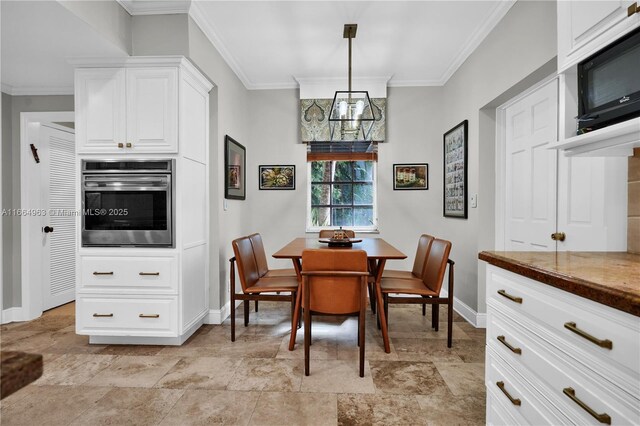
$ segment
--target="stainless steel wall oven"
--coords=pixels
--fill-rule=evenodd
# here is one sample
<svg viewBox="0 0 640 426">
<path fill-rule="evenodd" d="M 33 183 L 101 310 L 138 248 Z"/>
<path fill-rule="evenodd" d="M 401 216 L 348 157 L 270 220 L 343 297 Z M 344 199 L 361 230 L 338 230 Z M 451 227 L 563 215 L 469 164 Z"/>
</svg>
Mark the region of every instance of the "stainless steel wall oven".
<svg viewBox="0 0 640 426">
<path fill-rule="evenodd" d="M 172 247 L 174 243 L 173 227 L 174 201 L 173 197 L 175 160 L 157 160 L 83 160 L 81 181 L 82 191 L 82 227 L 81 236 L 82 246 L 108 247 L 113 246 L 160 247 Z"/>
</svg>

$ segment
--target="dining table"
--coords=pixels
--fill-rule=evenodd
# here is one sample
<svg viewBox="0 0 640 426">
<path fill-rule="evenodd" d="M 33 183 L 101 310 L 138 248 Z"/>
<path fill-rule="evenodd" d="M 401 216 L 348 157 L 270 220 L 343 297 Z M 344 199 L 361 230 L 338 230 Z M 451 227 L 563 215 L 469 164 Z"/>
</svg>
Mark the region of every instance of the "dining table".
<svg viewBox="0 0 640 426">
<path fill-rule="evenodd" d="M 374 289 L 375 297 L 372 301 L 372 305 L 377 302 L 377 312 L 384 345 L 385 352 L 390 354 L 390 346 L 387 325 L 383 305 L 383 301 L 380 283 L 385 266 L 387 260 L 398 260 L 407 259 L 406 255 L 381 238 L 354 238 L 351 247 L 329 247 L 325 240 L 315 237 L 313 238 L 297 238 L 293 240 L 272 255 L 275 259 L 291 259 L 299 281 L 302 282 L 302 252 L 307 249 L 364 250 L 367 254 L 369 271 L 374 279 Z M 293 324 L 297 324 L 299 320 L 302 292 L 298 292 L 294 312 Z M 295 334 L 292 330 L 289 346 L 289 350 L 293 350 L 295 345 Z"/>
</svg>

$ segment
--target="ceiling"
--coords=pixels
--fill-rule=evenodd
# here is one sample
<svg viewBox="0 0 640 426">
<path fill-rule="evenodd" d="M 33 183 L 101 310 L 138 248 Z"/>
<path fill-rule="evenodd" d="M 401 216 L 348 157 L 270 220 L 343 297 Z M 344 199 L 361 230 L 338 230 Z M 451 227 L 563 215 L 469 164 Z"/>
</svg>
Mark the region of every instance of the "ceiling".
<svg viewBox="0 0 640 426">
<path fill-rule="evenodd" d="M 1 73 L 2 91 L 13 95 L 46 94 L 73 94 L 73 67 L 66 62 L 68 57 L 121 57 L 127 54 L 100 36 L 95 30 L 56 1 L 1 1 Z"/>
</svg>

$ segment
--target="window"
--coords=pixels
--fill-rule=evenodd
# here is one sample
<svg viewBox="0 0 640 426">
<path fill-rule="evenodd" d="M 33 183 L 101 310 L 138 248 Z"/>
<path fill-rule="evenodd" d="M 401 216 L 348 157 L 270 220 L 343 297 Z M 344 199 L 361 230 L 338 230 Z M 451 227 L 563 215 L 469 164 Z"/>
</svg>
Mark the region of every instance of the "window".
<svg viewBox="0 0 640 426">
<path fill-rule="evenodd" d="M 336 228 L 341 226 L 356 230 L 364 231 L 377 229 L 376 186 L 376 161 L 332 161 L 326 160 L 324 161 L 309 161 L 310 183 L 307 225 L 308 231 L 315 231 L 325 228 Z"/>
</svg>

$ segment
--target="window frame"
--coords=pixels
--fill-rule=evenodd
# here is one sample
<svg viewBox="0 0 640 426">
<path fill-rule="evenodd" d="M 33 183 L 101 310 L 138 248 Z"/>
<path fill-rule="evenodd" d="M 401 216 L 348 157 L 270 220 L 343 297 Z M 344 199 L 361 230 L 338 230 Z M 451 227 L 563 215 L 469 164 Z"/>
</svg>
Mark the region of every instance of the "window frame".
<svg viewBox="0 0 640 426">
<path fill-rule="evenodd" d="M 378 179 L 377 172 L 378 166 L 377 161 L 373 160 L 349 160 L 338 159 L 334 160 L 313 160 L 316 161 L 333 161 L 331 162 L 347 161 L 351 162 L 358 161 L 371 161 L 373 169 L 372 172 L 372 189 L 373 193 L 372 214 L 374 223 L 370 226 L 349 226 L 348 229 L 362 233 L 378 233 L 378 206 L 377 189 Z M 311 221 L 311 209 L 312 177 L 312 161 L 307 161 L 307 176 L 306 219 L 306 232 L 313 233 L 328 229 L 337 229 L 338 225 L 322 226 L 312 226 Z M 339 207 L 358 207 L 358 205 L 351 204 L 342 206 L 336 205 L 327 206 L 329 209 Z M 336 180 L 330 184 L 349 184 L 353 185 L 355 181 L 338 182 Z"/>
</svg>

